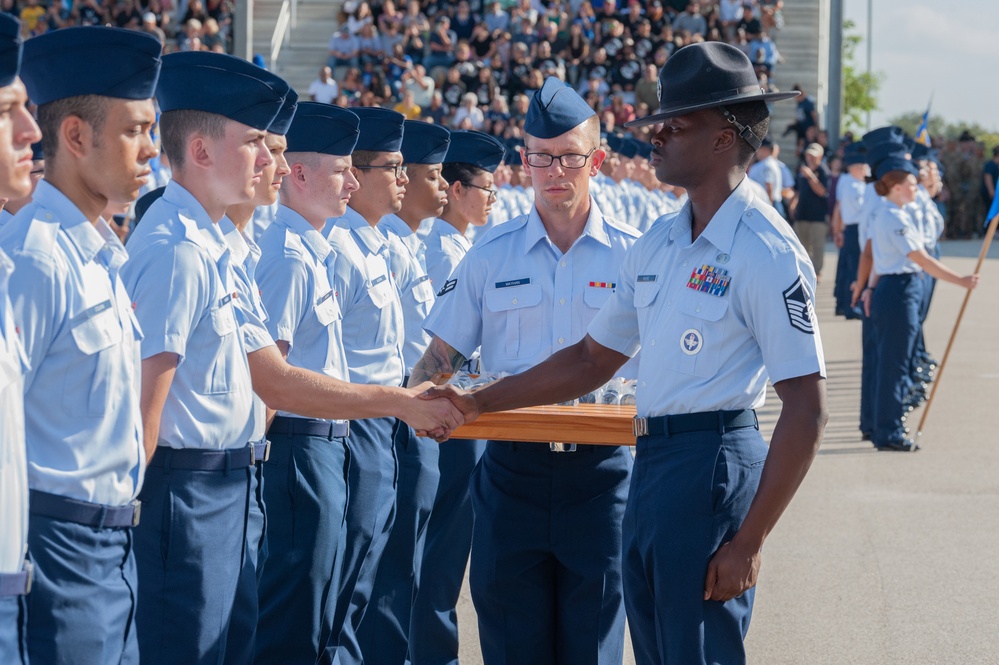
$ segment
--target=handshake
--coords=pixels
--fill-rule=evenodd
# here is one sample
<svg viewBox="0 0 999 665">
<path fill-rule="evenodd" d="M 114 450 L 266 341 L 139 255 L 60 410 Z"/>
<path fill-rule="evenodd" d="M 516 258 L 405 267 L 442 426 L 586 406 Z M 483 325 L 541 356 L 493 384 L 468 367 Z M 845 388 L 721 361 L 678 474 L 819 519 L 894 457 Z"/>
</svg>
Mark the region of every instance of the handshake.
<svg viewBox="0 0 999 665">
<path fill-rule="evenodd" d="M 405 390 L 408 394 L 400 418 L 414 429 L 419 436 L 427 436 L 439 442 L 447 440 L 453 431 L 462 425 L 470 423 L 480 415 L 474 396 L 451 384 L 438 386 L 429 381 Z"/>
</svg>

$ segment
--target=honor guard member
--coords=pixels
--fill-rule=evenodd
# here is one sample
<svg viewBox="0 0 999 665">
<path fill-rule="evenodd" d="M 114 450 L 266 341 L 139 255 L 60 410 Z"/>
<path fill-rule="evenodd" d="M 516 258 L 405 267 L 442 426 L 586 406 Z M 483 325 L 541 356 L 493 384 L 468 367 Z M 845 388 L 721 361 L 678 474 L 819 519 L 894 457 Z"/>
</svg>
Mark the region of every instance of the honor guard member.
<svg viewBox="0 0 999 665">
<path fill-rule="evenodd" d="M 246 536 L 246 515 L 255 463 L 266 457 L 266 446 L 253 441 L 253 390 L 241 326 L 247 314 L 240 302 L 235 257 L 217 224 L 229 206 L 250 201 L 264 168 L 274 160 L 264 144 L 266 131 L 281 109 L 288 86 L 256 66 L 234 57 L 215 53 L 191 52 L 166 55 L 157 92 L 163 145 L 173 168 L 173 178 L 160 199 L 153 203 L 129 240 L 130 259 L 123 274 L 135 302 L 135 312 L 146 334 L 142 348 L 143 404 L 146 455 L 151 459 L 142 496 L 148 516 L 135 536 L 141 593 L 137 621 L 143 663 L 224 662 L 228 630 L 236 599 L 244 596 L 240 571 Z"/>
<path fill-rule="evenodd" d="M 845 171 L 837 180 L 835 194 L 835 204 L 832 217 L 834 242 L 839 248 L 839 253 L 834 290 L 836 305 L 835 313 L 850 319 L 861 318 L 851 307 L 851 284 L 856 277 L 860 259 L 860 249 L 858 231 L 859 216 L 864 202 L 867 175 L 866 152 L 862 143 L 853 143 L 844 150 L 843 165 Z"/>
<path fill-rule="evenodd" d="M 231 250 L 239 303 L 243 313 L 239 327 L 248 356 L 259 350 L 275 345 L 266 328 L 267 316 L 254 275 L 262 253 L 252 235 L 251 221 L 257 208 L 276 203 L 281 180 L 290 172 L 283 155 L 286 144 L 285 136 L 297 109 L 298 94 L 289 89 L 286 93 L 282 108 L 269 127 L 264 142 L 273 159 L 261 172 L 260 181 L 255 185 L 253 200 L 226 208 L 226 214 L 219 222 L 219 228 Z M 240 567 L 239 597 L 235 601 L 227 637 L 226 662 L 237 665 L 253 662 L 259 615 L 258 584 L 267 555 L 265 535 L 266 520 L 263 492 L 263 463 L 257 463 L 252 470 L 247 501 L 245 539 Z M 255 391 L 251 415 L 253 427 L 249 441 L 265 450 L 264 461 L 270 456 L 266 436 L 267 406 Z M 251 379 L 256 375 L 254 365 L 251 361 Z M 281 86 L 284 82 L 275 76 L 275 84 Z"/>
<path fill-rule="evenodd" d="M 395 428 L 393 444 L 398 464 L 395 517 L 376 574 L 369 606 L 358 629 L 358 637 L 365 661 L 375 663 L 402 663 L 407 660 L 412 604 L 419 578 L 427 524 L 433 505 L 439 479 L 438 460 L 439 445 L 433 439 L 418 436 L 411 427 L 401 424 Z M 390 267 L 401 303 L 405 333 L 402 348 L 407 377 L 426 349 L 430 339 L 423 330 L 422 325 L 433 303 L 434 293 L 424 260 L 426 247 L 416 233 L 423 221 L 433 219 L 442 212 L 447 200 L 448 182 L 441 176 L 442 162 L 449 149 L 450 131 L 437 125 L 406 119 L 401 150 L 408 180 L 400 211 L 383 216 L 376 227 L 389 239 Z"/>
<path fill-rule="evenodd" d="M 148 173 L 148 161 L 157 153 L 148 133 L 155 117 L 152 99 L 160 67 L 160 42 L 143 34 L 119 29 L 90 27 L 56 31 L 26 42 L 21 73 L 30 98 L 37 106 L 48 158 L 46 179 L 38 184 L 32 201 L 0 231 L 0 245 L 16 266 L 7 287 L 29 364 L 24 395 L 30 507 L 28 542 L 35 580 L 28 601 L 28 652 L 34 663 L 138 662 L 135 621 L 137 583 L 132 529 L 139 517 L 138 495 L 145 469 L 139 399 L 139 342 L 142 336 L 119 272 L 128 255 L 101 214 L 109 201 L 134 201 Z"/>
<path fill-rule="evenodd" d="M 621 526 L 633 456 L 627 448 L 542 442 L 518 443 L 491 441 L 470 480 L 474 519 L 470 579 L 485 663 L 621 663 L 624 644 L 624 616 L 620 571 Z M 590 320 L 613 293 L 617 272 L 639 233 L 626 224 L 604 217 L 587 190 L 606 154 L 599 147 L 599 120 L 594 111 L 571 89 L 552 76 L 533 97 L 526 119 L 523 155 L 536 194 L 531 212 L 494 228 L 472 247 L 443 288 L 424 327 L 435 337 L 413 376 L 414 382 L 455 370 L 481 345 L 481 364 L 491 372 L 520 372 L 581 339 Z"/>
<path fill-rule="evenodd" d="M 409 642 L 409 661 L 414 665 L 432 665 L 459 661 L 456 607 L 467 565 L 471 546 L 473 517 L 469 491 L 469 479 L 485 448 L 485 441 L 453 439 L 440 447 L 438 465 L 440 477 L 427 528 L 419 581 L 413 603 Z M 441 174 L 449 184 L 447 204 L 439 217 L 435 219 L 426 241 L 426 265 L 435 293 L 445 290 L 451 273 L 472 246 L 465 233 L 472 226 L 480 227 L 485 224 L 496 196 L 493 174 L 502 162 L 505 152 L 503 144 L 496 138 L 480 132 L 461 130 L 451 132 L 451 141 Z M 474 354 L 467 369 L 478 372 L 478 354 Z"/>
<path fill-rule="evenodd" d="M 26 597 L 31 585 L 31 564 L 26 561 L 29 496 L 25 442 L 23 385 L 28 365 L 8 297 L 8 283 L 15 264 L 0 249 L 0 662 L 18 665 L 27 664 L 26 630 L 27 604 Z M 40 140 L 41 134 L 27 107 L 28 97 L 24 86 L 18 77 L 22 50 L 19 20 L 4 14 L 0 18 L 0 110 L 6 111 L 0 119 L 0 197 L 19 198 L 30 194 L 32 185 L 30 172 L 33 168 L 29 159 L 31 142 Z"/>
<path fill-rule="evenodd" d="M 404 129 L 404 115 L 386 109 L 365 107 L 354 109 L 360 120 L 358 141 L 352 156 L 352 171 L 360 184 L 360 193 L 351 199 L 343 216 L 333 220 L 328 238 L 336 254 L 333 287 L 340 300 L 345 353 L 351 382 L 397 387 L 403 385 L 404 373 L 403 348 L 404 326 L 401 302 L 390 267 L 389 240 L 375 227 L 382 217 L 400 211 L 408 180 L 401 151 Z M 362 663 L 368 645 L 360 643 L 357 631 L 370 600 L 376 572 L 395 514 L 397 466 L 393 443 L 395 428 L 404 425 L 394 418 L 361 419 L 351 423 L 346 548 L 336 620 L 344 624 L 335 652 L 341 663 Z"/>
<path fill-rule="evenodd" d="M 768 201 L 753 196 L 744 173 L 769 125 L 766 102 L 792 96 L 761 91 L 749 59 L 733 46 L 714 42 L 685 46 L 660 71 L 660 111 L 635 123 L 664 123 L 654 138 L 653 162 L 660 180 L 687 189 L 690 202 L 677 214 L 658 221 L 634 246 L 621 269 L 617 290 L 592 321 L 585 339 L 529 372 L 502 380 L 460 401 L 468 419 L 480 412 L 570 399 L 607 381 L 624 361 L 642 346 L 637 397 L 637 453 L 624 526 L 624 572 L 629 625 L 638 664 L 745 663 L 743 640 L 749 624 L 763 541 L 793 496 L 816 452 L 826 417 L 821 343 L 812 305 L 815 276 L 802 246 Z M 784 403 L 769 450 L 759 434 L 754 408 L 763 404 L 768 376 Z M 449 386 L 431 393 L 457 392 Z"/>
</svg>

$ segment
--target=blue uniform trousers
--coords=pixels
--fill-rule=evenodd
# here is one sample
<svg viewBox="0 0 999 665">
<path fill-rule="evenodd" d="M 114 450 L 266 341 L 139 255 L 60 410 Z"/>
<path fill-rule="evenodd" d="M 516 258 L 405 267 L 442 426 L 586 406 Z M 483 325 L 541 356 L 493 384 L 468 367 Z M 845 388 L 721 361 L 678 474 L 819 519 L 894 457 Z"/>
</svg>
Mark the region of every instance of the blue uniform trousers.
<svg viewBox="0 0 999 665">
<path fill-rule="evenodd" d="M 874 323 L 871 317 L 863 313 L 862 318 L 862 358 L 860 404 L 860 430 L 862 434 L 869 435 L 873 433 L 875 420 L 875 396 L 877 372 L 877 340 Z"/>
<path fill-rule="evenodd" d="M 249 582 L 241 572 L 241 562 L 247 540 L 247 504 L 254 467 L 235 468 L 228 471 L 192 471 L 160 466 L 149 466 L 140 498 L 143 502 L 142 521 L 135 531 L 136 555 L 141 593 L 136 621 L 142 665 L 222 663 L 227 652 L 229 625 L 238 599 L 248 595 L 240 586 Z M 170 450 L 162 448 L 156 452 L 168 466 Z M 247 645 L 231 645 L 237 652 Z"/>
<path fill-rule="evenodd" d="M 414 602 L 410 627 L 409 656 L 412 665 L 458 665 L 458 629 L 456 607 L 468 562 L 472 539 L 473 514 L 469 490 L 470 477 L 485 449 L 486 441 L 453 439 L 439 447 L 439 466 L 440 478 L 428 526 L 423 552 L 420 580 Z"/>
<path fill-rule="evenodd" d="M 26 633 L 27 598 L 23 596 L 0 597 L 0 663 L 7 665 L 28 665 Z"/>
<path fill-rule="evenodd" d="M 919 317 L 924 295 L 924 281 L 921 273 L 882 275 L 872 297 L 871 310 L 877 341 L 877 355 L 873 441 L 876 446 L 902 442 L 906 437 L 902 420 L 904 413 L 904 403 L 912 383 L 910 376 L 912 359 L 920 326 Z"/>
<path fill-rule="evenodd" d="M 490 441 L 479 465 L 474 469 L 470 488 L 474 513 L 470 576 L 471 593 L 478 619 L 484 665 L 607 665 L 622 663 L 624 616 L 621 573 L 621 526 L 628 494 L 628 482 L 633 462 L 630 448 L 610 446 L 581 446 L 573 453 L 552 452 L 547 443 L 514 443 Z"/>
<path fill-rule="evenodd" d="M 421 569 L 427 525 L 433 506 L 440 475 L 438 461 L 440 444 L 429 438 L 417 437 L 411 427 L 398 420 L 394 434 L 395 448 L 398 461 L 398 477 L 395 519 L 379 564 L 369 605 L 357 633 L 363 656 L 368 663 L 403 664 L 407 659 L 411 615 Z"/>
<path fill-rule="evenodd" d="M 850 287 L 851 283 L 856 280 L 861 252 L 858 242 L 858 226 L 854 224 L 843 226 L 843 245 L 839 251 L 834 289 L 834 295 L 836 302 L 835 308 L 837 314 L 842 314 L 848 318 L 859 318 L 851 306 L 852 293 Z"/>
<path fill-rule="evenodd" d="M 34 566 L 34 578 L 31 592 L 27 597 L 27 639 L 30 659 L 36 663 L 139 663 L 135 620 L 137 579 L 132 528 L 97 528 L 32 514 L 29 518 L 28 556 Z"/>
<path fill-rule="evenodd" d="M 241 665 L 252 662 L 256 641 L 259 636 L 256 629 L 259 615 L 259 582 L 267 556 L 266 521 L 263 492 L 262 462 L 253 467 L 245 510 L 246 534 L 241 561 L 240 578 L 226 642 L 225 663 L 229 665 Z"/>
<path fill-rule="evenodd" d="M 928 313 L 934 292 L 937 280 L 929 274 L 924 272 L 923 298 L 920 309 L 920 327 L 916 343 L 916 349 L 913 361 L 913 369 L 928 362 L 931 358 L 926 348 L 923 329 L 923 325 L 928 316 Z M 934 247 L 928 252 L 935 258 L 939 258 L 939 247 Z"/>
<path fill-rule="evenodd" d="M 395 516 L 397 468 L 393 442 L 393 434 L 397 421 L 394 417 L 352 421 L 348 445 L 350 456 L 345 544 L 345 550 L 334 624 L 342 626 L 339 638 L 327 646 L 327 658 L 342 665 L 365 662 L 358 639 L 357 630 L 367 609 L 379 563 Z"/>
<path fill-rule="evenodd" d="M 756 427 L 725 432 L 694 432 L 669 436 L 651 436 L 638 438 L 635 467 L 624 524 L 624 585 L 628 619 L 637 665 L 735 665 L 746 662 L 743 642 L 752 614 L 754 589 L 728 602 L 703 601 L 707 565 L 714 552 L 737 533 L 755 495 L 768 449 Z"/>
<path fill-rule="evenodd" d="M 269 436 L 272 443 L 270 460 L 264 464 L 265 497 L 269 518 L 269 528 L 267 536 L 269 561 L 263 570 L 260 586 L 260 620 L 257 638 L 256 662 L 262 665 L 273 663 L 317 663 L 339 628 L 334 622 L 341 564 L 343 559 L 349 458 L 346 439 L 296 434 L 273 434 Z"/>
</svg>

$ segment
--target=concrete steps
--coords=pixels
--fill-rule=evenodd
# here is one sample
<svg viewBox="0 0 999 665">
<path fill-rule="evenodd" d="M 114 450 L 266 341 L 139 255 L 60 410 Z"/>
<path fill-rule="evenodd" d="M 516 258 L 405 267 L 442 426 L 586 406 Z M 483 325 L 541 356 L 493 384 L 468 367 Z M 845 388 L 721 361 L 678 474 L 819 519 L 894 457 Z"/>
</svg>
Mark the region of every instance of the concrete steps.
<svg viewBox="0 0 999 665">
<path fill-rule="evenodd" d="M 315 79 L 319 68 L 326 63 L 328 42 L 337 25 L 337 17 L 341 4 L 341 0 L 298 0 L 297 11 L 297 23 L 289 28 L 289 37 L 285 40 L 276 63 L 268 63 L 271 70 L 285 78 L 300 94 L 304 93 L 311 81 Z M 282 0 L 255 0 L 253 16 L 254 50 L 269 60 L 271 38 L 278 20 L 282 4 Z"/>
</svg>

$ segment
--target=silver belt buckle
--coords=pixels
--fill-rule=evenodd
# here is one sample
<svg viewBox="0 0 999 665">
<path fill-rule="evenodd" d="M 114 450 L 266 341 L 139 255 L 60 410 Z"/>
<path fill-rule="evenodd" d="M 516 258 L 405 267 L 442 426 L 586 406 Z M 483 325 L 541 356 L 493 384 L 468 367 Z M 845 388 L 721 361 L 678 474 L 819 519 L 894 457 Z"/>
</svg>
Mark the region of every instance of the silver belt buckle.
<svg viewBox="0 0 999 665">
<path fill-rule="evenodd" d="M 573 443 L 550 442 L 550 451 L 560 453 L 568 453 L 575 452 L 577 448 L 577 444 Z"/>
<path fill-rule="evenodd" d="M 132 523 L 132 527 L 136 527 L 139 525 L 141 513 L 141 507 L 142 503 L 138 500 L 134 500 L 132 503 L 133 508 Z"/>
<path fill-rule="evenodd" d="M 636 438 L 643 436 L 648 436 L 649 432 L 648 427 L 648 419 L 644 417 L 639 417 L 635 416 L 633 420 L 633 433 Z"/>
</svg>

